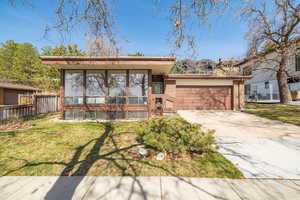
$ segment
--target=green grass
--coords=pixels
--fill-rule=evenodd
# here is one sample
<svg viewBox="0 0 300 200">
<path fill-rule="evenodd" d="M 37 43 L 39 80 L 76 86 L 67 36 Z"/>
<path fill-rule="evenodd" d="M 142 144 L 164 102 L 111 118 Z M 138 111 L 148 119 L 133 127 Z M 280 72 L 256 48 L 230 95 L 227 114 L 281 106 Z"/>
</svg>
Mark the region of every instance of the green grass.
<svg viewBox="0 0 300 200">
<path fill-rule="evenodd" d="M 288 123 L 294 124 L 300 126 L 300 106 L 291 106 L 280 104 L 265 104 L 251 103 L 247 103 L 245 112 L 252 114 L 254 114 L 258 116 L 268 118 L 274 120 L 278 120 L 283 122 Z"/>
<path fill-rule="evenodd" d="M 168 159 L 163 161 L 157 161 L 152 158 L 142 158 L 136 155 L 138 147 L 136 140 L 135 128 L 143 122 L 124 122 L 102 123 L 82 122 L 84 123 L 69 123 L 49 122 L 49 116 L 32 120 L 37 125 L 27 130 L 0 131 L 0 175 L 41 176 L 63 175 L 67 176 L 76 175 L 117 176 L 173 176 L 196 177 L 212 177 L 243 178 L 243 176 L 237 168 L 220 154 L 216 152 L 212 152 L 196 156 L 192 158 L 189 156 L 184 156 L 175 160 Z"/>
</svg>

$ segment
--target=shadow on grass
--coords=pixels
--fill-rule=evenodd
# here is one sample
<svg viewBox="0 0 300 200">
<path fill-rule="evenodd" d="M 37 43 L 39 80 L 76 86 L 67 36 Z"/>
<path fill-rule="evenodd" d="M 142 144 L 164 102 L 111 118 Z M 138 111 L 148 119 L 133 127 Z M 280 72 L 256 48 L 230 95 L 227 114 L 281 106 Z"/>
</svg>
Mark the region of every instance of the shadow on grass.
<svg viewBox="0 0 300 200">
<path fill-rule="evenodd" d="M 127 176 L 132 178 L 129 194 L 123 199 L 132 199 L 134 195 L 138 195 L 140 199 L 148 199 L 150 195 L 144 188 L 143 184 L 138 177 L 141 174 L 134 163 L 138 163 L 144 166 L 160 169 L 170 175 L 178 178 L 177 181 L 185 182 L 194 188 L 216 199 L 227 199 L 225 198 L 214 194 L 201 187 L 196 185 L 187 179 L 182 178 L 177 176 L 175 173 L 164 167 L 145 160 L 140 158 L 128 157 L 126 154 L 130 149 L 142 145 L 138 143 L 127 146 L 122 148 L 118 146 L 118 141 L 114 138 L 123 133 L 114 134 L 114 125 L 111 122 L 103 123 L 105 128 L 104 132 L 97 138 L 91 140 L 77 148 L 70 162 L 29 162 L 23 159 L 18 159 L 25 163 L 22 167 L 8 172 L 3 176 L 5 176 L 27 167 L 33 167 L 41 165 L 59 165 L 64 166 L 64 168 L 57 180 L 47 193 L 44 199 L 51 200 L 63 199 L 66 200 L 71 200 L 74 196 L 76 189 L 83 180 L 95 163 L 99 160 L 106 160 L 121 172 L 121 176 Z M 110 141 L 112 145 L 111 150 L 107 153 L 102 154 L 100 153 L 106 141 Z M 109 193 L 120 188 L 122 184 L 122 179 L 120 179 L 118 184 L 112 188 L 106 188 Z M 81 156 L 86 148 L 93 143 L 93 145 L 84 159 L 80 159 Z M 85 183 L 83 184 L 89 184 L 83 188 L 88 188 L 85 195 L 87 195 L 90 188 L 94 186 L 93 183 Z M 99 197 L 96 199 L 100 199 L 103 197 Z"/>
</svg>

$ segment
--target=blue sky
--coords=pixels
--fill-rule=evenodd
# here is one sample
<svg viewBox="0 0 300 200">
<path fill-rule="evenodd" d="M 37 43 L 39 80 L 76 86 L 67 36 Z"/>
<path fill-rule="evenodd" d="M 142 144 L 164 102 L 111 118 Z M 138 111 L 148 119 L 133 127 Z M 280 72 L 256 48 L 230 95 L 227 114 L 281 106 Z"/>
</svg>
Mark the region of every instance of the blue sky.
<svg viewBox="0 0 300 200">
<path fill-rule="evenodd" d="M 133 53 L 138 51 L 142 52 L 147 56 L 168 56 L 171 50 L 170 45 L 167 41 L 170 26 L 164 15 L 165 11 L 154 8 L 153 1 L 145 0 L 114 0 L 116 3 L 113 8 L 116 16 L 116 30 L 119 36 L 122 40 L 126 40 L 129 42 L 122 42 L 122 51 L 124 54 Z M 38 48 L 49 45 L 57 45 L 61 43 L 58 34 L 53 31 L 47 39 L 42 38 L 46 24 L 51 25 L 55 19 L 54 15 L 55 7 L 55 1 L 44 0 L 33 8 L 22 6 L 12 7 L 6 0 L 0 2 L 0 42 L 4 42 L 7 40 L 14 40 L 18 42 L 29 42 Z M 194 34 L 197 38 L 197 53 L 199 59 L 206 58 L 218 60 L 218 58 L 239 57 L 245 55 L 246 45 L 244 38 L 247 27 L 245 23 L 236 19 L 232 12 L 226 11 L 221 18 L 209 18 L 208 25 L 202 26 L 194 30 Z M 78 44 L 80 48 L 86 50 L 86 38 L 83 31 L 79 29 L 70 36 L 66 43 L 74 43 Z"/>
</svg>

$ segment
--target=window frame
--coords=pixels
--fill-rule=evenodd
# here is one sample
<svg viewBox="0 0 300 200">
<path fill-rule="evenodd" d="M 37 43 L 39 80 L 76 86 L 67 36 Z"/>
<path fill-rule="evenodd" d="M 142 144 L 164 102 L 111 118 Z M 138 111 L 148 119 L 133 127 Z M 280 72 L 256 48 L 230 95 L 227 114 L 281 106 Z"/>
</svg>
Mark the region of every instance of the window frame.
<svg viewBox="0 0 300 200">
<path fill-rule="evenodd" d="M 106 82 L 107 78 L 106 70 L 102 69 L 98 70 L 86 70 L 85 77 L 86 81 L 85 82 L 86 93 L 85 98 L 85 104 L 91 106 L 106 105 L 106 97 L 107 95 L 105 90 L 106 86 Z M 103 87 L 103 96 L 95 95 L 88 95 L 88 74 L 92 74 L 95 73 L 102 73 L 104 74 Z M 104 102 L 102 103 L 88 103 L 88 98 L 103 98 L 104 100 Z M 99 91 L 100 89 L 102 87 L 99 87 Z"/>
<path fill-rule="evenodd" d="M 134 105 L 138 106 L 147 105 L 149 104 L 149 96 L 148 91 L 149 93 L 149 75 L 148 70 L 129 70 L 128 75 L 128 92 L 127 94 L 128 100 L 127 104 L 130 106 Z M 130 87 L 131 83 L 130 82 L 130 75 L 132 74 L 144 74 L 146 75 L 145 86 L 146 90 L 145 91 L 145 96 L 136 96 L 129 94 L 131 93 L 130 90 L 134 87 Z M 137 103 L 131 103 L 130 99 L 132 99 L 135 98 L 137 99 Z"/>
<path fill-rule="evenodd" d="M 128 75 L 127 70 L 117 69 L 109 69 L 111 70 L 107 70 L 107 79 L 106 77 L 107 83 L 107 88 L 108 88 L 107 92 L 108 92 L 107 96 L 107 100 L 106 104 L 109 105 L 113 105 L 120 106 L 127 105 L 127 86 L 128 88 L 127 83 Z M 117 72 L 120 71 L 124 72 L 125 76 L 125 83 L 124 92 L 124 96 L 111 96 L 110 93 L 110 76 L 110 72 Z M 111 99 L 112 99 L 114 98 L 116 103 L 111 103 Z M 120 104 L 119 102 L 123 101 L 121 100 L 125 100 L 125 102 L 124 104 Z"/>
<path fill-rule="evenodd" d="M 154 81 L 156 82 L 152 82 L 152 94 L 164 94 L 164 82 L 160 81 Z M 159 93 L 155 92 L 154 87 L 155 84 L 160 84 L 161 86 L 161 91 Z"/>
<path fill-rule="evenodd" d="M 64 106 L 83 106 L 85 104 L 84 85 L 84 78 L 85 80 L 84 73 L 85 75 L 84 70 L 65 70 L 64 73 Z M 79 95 L 71 96 L 65 94 L 68 92 L 67 89 L 66 84 L 67 86 L 67 79 L 66 77 L 68 72 L 79 73 L 81 74 L 82 78 L 82 83 L 80 84 L 81 86 L 82 92 L 82 96 L 77 96 Z M 74 99 L 76 98 L 81 99 L 81 103 L 74 103 Z M 67 98 L 72 99 L 72 103 L 66 103 L 66 99 L 69 99 Z"/>
</svg>

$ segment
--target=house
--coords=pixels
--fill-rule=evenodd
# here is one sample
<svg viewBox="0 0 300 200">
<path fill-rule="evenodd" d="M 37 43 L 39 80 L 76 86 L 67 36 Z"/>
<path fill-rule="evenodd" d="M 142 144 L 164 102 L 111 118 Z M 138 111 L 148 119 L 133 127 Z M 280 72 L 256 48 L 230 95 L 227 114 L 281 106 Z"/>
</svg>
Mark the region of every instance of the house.
<svg viewBox="0 0 300 200">
<path fill-rule="evenodd" d="M 277 57 L 277 56 L 275 51 L 271 51 L 265 55 L 265 60 L 258 62 L 256 57 L 252 57 L 244 60 L 237 64 L 240 68 L 241 75 L 247 76 L 251 76 L 253 77 L 245 82 L 245 91 L 246 99 L 251 100 L 253 99 L 258 100 L 279 101 L 279 92 L 276 74 L 276 72 L 272 70 L 269 70 L 269 68 L 273 68 L 274 62 L 271 61 Z M 288 83 L 289 87 L 292 93 L 293 100 L 300 100 L 300 83 L 300 55 L 294 55 L 289 57 L 288 64 L 288 76 L 289 74 Z"/>
<path fill-rule="evenodd" d="M 175 58 L 171 57 L 155 57 L 133 56 L 107 57 L 91 57 L 87 56 L 79 57 L 67 56 L 63 57 L 57 56 L 41 56 L 42 62 L 47 65 L 52 65 L 60 69 L 61 75 L 60 95 L 61 97 L 61 119 L 129 119 L 148 118 L 153 116 L 174 113 L 178 110 L 237 110 L 244 106 L 244 81 L 250 79 L 250 77 L 244 76 L 222 76 L 191 74 L 169 74 L 175 62 Z"/>
<path fill-rule="evenodd" d="M 0 81 L 0 105 L 17 105 L 18 103 L 18 96 L 21 94 L 32 94 L 41 91 L 40 89 L 25 85 L 11 83 L 3 81 Z"/>
<path fill-rule="evenodd" d="M 215 64 L 215 71 L 214 69 L 215 74 L 222 75 L 238 75 L 240 74 L 240 70 L 239 66 L 236 65 L 241 62 L 240 61 L 240 60 L 236 58 L 226 58 L 224 59 L 219 59 L 219 62 Z"/>
</svg>

